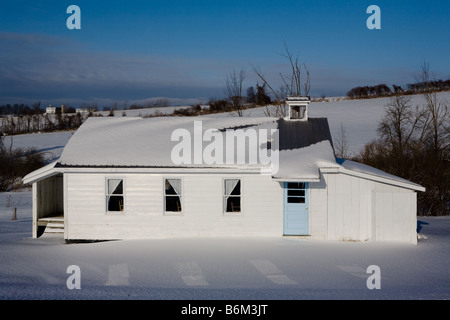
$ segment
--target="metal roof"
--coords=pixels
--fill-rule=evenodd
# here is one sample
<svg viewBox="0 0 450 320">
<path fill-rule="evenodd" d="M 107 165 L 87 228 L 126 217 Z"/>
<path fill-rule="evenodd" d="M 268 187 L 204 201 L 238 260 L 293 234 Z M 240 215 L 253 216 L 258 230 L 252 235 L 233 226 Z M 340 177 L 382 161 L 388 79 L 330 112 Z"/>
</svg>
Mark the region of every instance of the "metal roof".
<svg viewBox="0 0 450 320">
<path fill-rule="evenodd" d="M 278 120 L 279 137 L 279 150 L 289 150 L 303 148 L 320 142 L 326 140 L 330 141 L 330 142 L 333 147 L 332 139 L 328 123 L 327 118 L 308 118 L 308 121 L 296 121 L 281 119 Z"/>
</svg>

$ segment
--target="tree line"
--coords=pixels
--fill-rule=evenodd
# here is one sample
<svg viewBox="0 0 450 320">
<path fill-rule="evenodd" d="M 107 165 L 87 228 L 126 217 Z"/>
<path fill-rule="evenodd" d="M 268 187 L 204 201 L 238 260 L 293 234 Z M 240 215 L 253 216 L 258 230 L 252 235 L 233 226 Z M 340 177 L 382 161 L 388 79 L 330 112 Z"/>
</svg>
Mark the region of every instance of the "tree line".
<svg viewBox="0 0 450 320">
<path fill-rule="evenodd" d="M 203 107 L 199 105 L 194 105 L 188 108 L 183 108 L 175 109 L 172 115 L 177 116 L 194 116 L 219 113 L 227 112 L 231 112 L 237 116 L 243 116 L 243 111 L 249 109 L 261 106 L 265 106 L 271 104 L 272 100 L 267 91 L 265 83 L 261 85 L 257 82 L 256 89 L 252 86 L 248 87 L 246 91 L 246 95 L 243 94 L 242 82 L 240 81 L 235 83 L 233 89 L 230 87 L 227 88 L 228 92 L 226 97 L 221 99 L 211 98 L 208 103 L 208 107 Z"/>
<path fill-rule="evenodd" d="M 30 106 L 26 104 L 8 104 L 0 105 L 0 116 L 10 115 L 19 116 L 26 116 L 30 115 L 43 114 L 44 110 L 41 107 L 41 102 L 37 102 Z M 65 106 L 65 113 L 70 114 L 76 114 L 76 109 L 71 106 Z M 55 113 L 60 113 L 62 109 L 57 108 Z"/>
<path fill-rule="evenodd" d="M 450 90 L 450 79 L 448 80 L 438 80 L 420 81 L 416 83 L 407 84 L 405 89 L 401 86 L 397 85 L 393 85 L 393 90 L 385 84 L 380 84 L 373 86 L 360 86 L 353 88 L 347 92 L 346 96 L 351 99 L 363 99 L 389 96 L 398 94 L 407 95 L 420 94 L 428 92 L 435 92 L 446 91 Z"/>
<path fill-rule="evenodd" d="M 90 114 L 82 114 L 78 113 L 72 114 L 62 114 L 60 113 L 52 114 L 32 113 L 28 114 L 15 116 L 6 116 L 0 117 L 0 135 L 13 135 L 40 132 L 49 132 L 53 131 L 72 130 L 77 129 L 87 118 Z"/>
</svg>

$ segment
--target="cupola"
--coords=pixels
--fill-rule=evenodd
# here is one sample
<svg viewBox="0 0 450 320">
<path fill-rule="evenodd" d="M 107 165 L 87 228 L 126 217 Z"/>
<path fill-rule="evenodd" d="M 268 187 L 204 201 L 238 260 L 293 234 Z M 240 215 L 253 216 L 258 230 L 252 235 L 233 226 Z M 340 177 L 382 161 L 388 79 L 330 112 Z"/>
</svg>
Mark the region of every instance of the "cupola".
<svg viewBox="0 0 450 320">
<path fill-rule="evenodd" d="M 308 120 L 308 106 L 310 102 L 311 102 L 309 97 L 295 96 L 297 97 L 291 96 L 286 97 L 286 102 L 289 108 L 289 120 L 293 120 L 306 121 Z"/>
</svg>

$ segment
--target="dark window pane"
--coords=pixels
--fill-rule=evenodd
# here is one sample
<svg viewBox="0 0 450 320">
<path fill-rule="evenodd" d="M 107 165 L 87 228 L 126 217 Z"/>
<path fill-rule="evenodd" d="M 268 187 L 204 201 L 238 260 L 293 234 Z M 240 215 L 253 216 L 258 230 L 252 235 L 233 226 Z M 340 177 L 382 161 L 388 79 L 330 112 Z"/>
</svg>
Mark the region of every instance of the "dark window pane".
<svg viewBox="0 0 450 320">
<path fill-rule="evenodd" d="M 301 204 L 305 203 L 305 198 L 303 197 L 288 197 L 288 203 L 301 203 Z"/>
<path fill-rule="evenodd" d="M 175 190 L 172 186 L 171 184 L 166 181 L 166 187 L 165 191 L 166 195 L 177 195 Z"/>
<path fill-rule="evenodd" d="M 287 188 L 290 189 L 296 188 L 298 185 L 298 183 L 294 183 L 291 182 L 287 183 Z"/>
<path fill-rule="evenodd" d="M 241 185 L 240 179 L 239 181 L 236 185 L 232 192 L 231 191 L 231 195 L 239 195 L 241 194 L 240 187 L 240 183 Z"/>
<path fill-rule="evenodd" d="M 241 212 L 240 202 L 241 198 L 239 197 L 228 197 L 226 200 L 226 212 Z"/>
<path fill-rule="evenodd" d="M 291 118 L 294 119 L 303 119 L 305 114 L 306 108 L 305 106 L 293 106 L 291 110 Z"/>
<path fill-rule="evenodd" d="M 166 211 L 169 212 L 181 212 L 182 210 L 180 197 L 178 196 L 166 196 Z"/>
<path fill-rule="evenodd" d="M 288 196 L 300 196 L 304 197 L 305 195 L 305 190 L 299 190 L 301 189 L 296 190 L 297 189 L 293 190 L 288 190 Z"/>
<path fill-rule="evenodd" d="M 295 182 L 290 182 L 287 184 L 287 188 L 290 189 L 305 189 L 305 183 Z"/>
<path fill-rule="evenodd" d="M 109 196 L 108 199 L 108 211 L 116 212 L 125 210 L 124 209 L 124 205 L 123 196 Z"/>
</svg>

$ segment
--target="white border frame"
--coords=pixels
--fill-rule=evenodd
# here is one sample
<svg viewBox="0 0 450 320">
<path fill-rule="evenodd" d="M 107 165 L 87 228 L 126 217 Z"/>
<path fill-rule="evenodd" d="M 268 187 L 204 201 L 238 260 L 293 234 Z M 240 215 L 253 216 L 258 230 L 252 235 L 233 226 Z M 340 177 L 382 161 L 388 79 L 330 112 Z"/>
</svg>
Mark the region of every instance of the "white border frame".
<svg viewBox="0 0 450 320">
<path fill-rule="evenodd" d="M 223 177 L 222 180 L 222 186 L 221 188 L 222 192 L 221 196 L 222 208 L 222 215 L 225 216 L 242 216 L 244 212 L 243 198 L 244 190 L 244 182 L 243 178 L 239 176 L 240 177 Z M 225 180 L 240 180 L 241 187 L 240 194 L 240 212 L 227 212 L 224 200 L 225 194 Z"/>
<path fill-rule="evenodd" d="M 166 176 L 162 176 L 162 186 L 163 206 L 163 215 L 166 216 L 184 216 L 185 212 L 184 201 L 184 191 L 185 187 L 184 184 L 184 180 L 182 177 L 176 176 L 170 177 Z M 165 180 L 168 179 L 177 179 L 181 180 L 181 187 L 182 189 L 180 203 L 181 201 L 181 210 L 180 212 L 166 211 L 166 203 L 165 184 Z"/>
<path fill-rule="evenodd" d="M 104 192 L 105 200 L 104 205 L 105 203 L 105 211 L 106 215 L 113 215 L 122 216 L 126 214 L 127 214 L 127 210 L 126 189 L 126 178 L 123 176 L 118 176 L 116 177 L 112 176 L 105 176 L 105 188 Z M 123 200 L 124 210 L 122 211 L 108 211 L 108 207 L 107 198 L 109 196 L 108 189 L 108 180 L 122 180 L 123 182 L 123 192 L 122 197 L 123 195 Z"/>
</svg>

